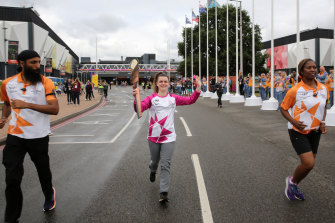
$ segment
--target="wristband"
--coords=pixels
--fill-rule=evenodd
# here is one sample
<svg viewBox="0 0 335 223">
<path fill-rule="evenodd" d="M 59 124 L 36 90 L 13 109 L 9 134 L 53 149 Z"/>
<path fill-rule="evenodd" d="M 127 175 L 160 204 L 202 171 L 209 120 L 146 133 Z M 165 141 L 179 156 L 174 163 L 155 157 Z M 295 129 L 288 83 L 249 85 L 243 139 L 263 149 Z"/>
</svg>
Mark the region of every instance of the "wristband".
<svg viewBox="0 0 335 223">
<path fill-rule="evenodd" d="M 326 124 L 326 122 L 325 121 L 321 121 L 321 124 Z"/>
</svg>

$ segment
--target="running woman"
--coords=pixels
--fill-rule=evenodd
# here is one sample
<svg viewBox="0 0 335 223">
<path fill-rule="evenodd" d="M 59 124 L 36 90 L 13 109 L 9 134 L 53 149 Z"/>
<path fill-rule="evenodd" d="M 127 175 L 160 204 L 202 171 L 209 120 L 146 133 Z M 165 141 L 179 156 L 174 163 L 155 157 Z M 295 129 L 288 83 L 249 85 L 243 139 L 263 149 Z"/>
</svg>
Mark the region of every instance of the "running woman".
<svg viewBox="0 0 335 223">
<path fill-rule="evenodd" d="M 150 181 L 154 182 L 156 178 L 156 173 L 158 166 L 160 160 L 161 162 L 160 189 L 160 202 L 163 203 L 168 202 L 168 193 L 170 182 L 169 183 L 170 175 L 170 169 L 171 161 L 175 145 L 176 135 L 174 127 L 174 115 L 176 106 L 183 105 L 189 105 L 195 103 L 201 92 L 201 82 L 199 76 L 196 79 L 197 88 L 190 97 L 185 97 L 168 93 L 170 83 L 169 80 L 168 75 L 160 72 L 155 75 L 153 85 L 154 94 L 145 98 L 141 103 L 142 112 L 149 109 L 150 125 L 147 137 L 151 156 L 151 160 L 149 165 L 150 171 Z M 139 88 L 137 88 L 132 91 L 134 96 L 139 93 Z M 135 112 L 136 110 L 136 106 L 134 106 Z"/>
<path fill-rule="evenodd" d="M 293 175 L 286 178 L 285 196 L 290 200 L 305 200 L 304 195 L 299 188 L 298 185 L 308 174 L 314 168 L 315 159 L 318 149 L 321 133 L 324 134 L 328 131 L 325 125 L 326 111 L 326 102 L 329 97 L 329 94 L 326 87 L 316 80 L 317 69 L 316 64 L 312 59 L 304 59 L 299 63 L 298 68 L 299 73 L 302 77 L 302 81 L 288 91 L 281 105 L 281 113 L 288 121 L 289 135 L 293 146 L 300 159 L 301 163 L 295 170 Z M 289 114 L 288 109 L 292 109 Z"/>
</svg>

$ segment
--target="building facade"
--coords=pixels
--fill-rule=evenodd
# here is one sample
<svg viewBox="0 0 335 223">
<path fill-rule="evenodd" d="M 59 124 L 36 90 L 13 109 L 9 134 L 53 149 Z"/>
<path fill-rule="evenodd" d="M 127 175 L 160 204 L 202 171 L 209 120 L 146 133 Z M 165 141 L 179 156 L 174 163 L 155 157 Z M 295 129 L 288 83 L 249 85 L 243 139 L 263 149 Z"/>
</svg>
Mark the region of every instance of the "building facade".
<svg viewBox="0 0 335 223">
<path fill-rule="evenodd" d="M 289 72 L 296 70 L 297 65 L 302 59 L 306 58 L 310 58 L 314 60 L 318 66 L 325 66 L 327 70 L 334 66 L 334 34 L 333 30 L 317 28 L 316 29 L 303 31 L 300 34 L 300 43 L 298 47 L 297 43 L 297 39 L 296 34 L 280 38 L 274 40 L 274 64 L 275 70 L 281 70 Z M 269 57 L 265 66 L 270 69 L 271 65 L 271 41 L 266 41 L 268 42 L 263 42 L 263 53 L 268 53 Z"/>
<path fill-rule="evenodd" d="M 64 77 L 72 77 L 79 62 L 79 58 L 55 32 L 39 17 L 38 13 L 31 8 L 7 7 L 0 6 L 0 58 L 0 79 L 2 80 L 16 74 L 17 64 L 16 58 L 19 53 L 24 50 L 29 49 L 35 50 L 41 57 L 41 69 L 43 74 L 47 76 Z"/>
</svg>

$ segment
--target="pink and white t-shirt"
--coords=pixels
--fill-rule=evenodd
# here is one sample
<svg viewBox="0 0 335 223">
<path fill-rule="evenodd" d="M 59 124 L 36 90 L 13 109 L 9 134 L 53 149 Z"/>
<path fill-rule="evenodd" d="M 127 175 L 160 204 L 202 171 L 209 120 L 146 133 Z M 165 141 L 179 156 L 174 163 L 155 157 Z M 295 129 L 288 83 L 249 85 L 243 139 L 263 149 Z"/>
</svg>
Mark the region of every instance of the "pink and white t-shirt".
<svg viewBox="0 0 335 223">
<path fill-rule="evenodd" d="M 150 141 L 156 143 L 167 143 L 172 142 L 176 140 L 176 135 L 174 127 L 174 114 L 176 106 L 185 105 L 189 105 L 195 103 L 199 96 L 200 92 L 195 91 L 190 97 L 185 97 L 168 93 L 166 96 L 162 97 L 155 93 L 152 95 L 147 97 L 141 102 L 142 112 L 149 109 L 149 125 L 150 125 L 147 138 Z M 136 106 L 134 106 L 135 112 L 136 110 Z"/>
</svg>

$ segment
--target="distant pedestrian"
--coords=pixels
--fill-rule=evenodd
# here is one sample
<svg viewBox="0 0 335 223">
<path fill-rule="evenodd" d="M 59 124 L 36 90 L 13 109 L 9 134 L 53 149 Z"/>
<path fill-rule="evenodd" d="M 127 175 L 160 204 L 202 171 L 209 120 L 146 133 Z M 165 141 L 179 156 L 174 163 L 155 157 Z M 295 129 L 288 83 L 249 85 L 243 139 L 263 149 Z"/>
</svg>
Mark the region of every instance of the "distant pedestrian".
<svg viewBox="0 0 335 223">
<path fill-rule="evenodd" d="M 242 73 L 240 71 L 239 76 L 238 80 L 239 84 L 240 95 L 244 95 L 244 81 Z"/>
<path fill-rule="evenodd" d="M 69 78 L 67 82 L 65 84 L 65 89 L 67 96 L 67 104 L 72 104 L 73 97 L 72 94 L 72 80 Z"/>
<path fill-rule="evenodd" d="M 72 84 L 73 98 L 73 99 L 75 106 L 77 102 L 77 105 L 80 105 L 80 100 L 79 98 L 81 90 L 81 85 L 79 79 L 80 78 L 76 78 L 75 82 Z"/>
<path fill-rule="evenodd" d="M 266 100 L 266 86 L 267 88 L 266 83 L 267 79 L 264 73 L 262 73 L 259 79 L 259 91 L 261 96 L 261 100 L 263 101 Z"/>
<path fill-rule="evenodd" d="M 189 77 L 188 76 L 185 82 L 185 86 L 188 98 L 191 94 L 192 90 L 192 83 Z"/>
<path fill-rule="evenodd" d="M 324 84 L 325 84 L 326 79 L 328 75 L 327 71 L 325 70 L 324 66 L 321 66 L 320 69 L 320 73 L 316 75 L 317 80 L 321 83 Z"/>
<path fill-rule="evenodd" d="M 330 73 L 327 78 L 325 82 L 325 86 L 326 85 L 329 92 L 330 97 L 329 100 L 330 106 L 331 108 L 334 104 L 334 70 L 330 70 Z"/>
<path fill-rule="evenodd" d="M 216 81 L 215 77 L 212 77 L 212 79 L 210 79 L 210 91 L 213 92 L 215 91 L 215 87 Z"/>
<path fill-rule="evenodd" d="M 91 82 L 88 80 L 85 87 L 86 95 L 86 100 L 91 100 L 92 95 L 93 91 L 93 88 Z"/>
<path fill-rule="evenodd" d="M 149 110 L 149 115 L 150 125 L 149 132 L 147 137 L 151 156 L 151 160 L 149 165 L 150 169 L 150 181 L 154 182 L 156 178 L 156 172 L 158 167 L 159 161 L 161 161 L 160 184 L 160 202 L 163 203 L 168 202 L 168 194 L 170 183 L 170 166 L 175 145 L 176 135 L 174 127 L 174 115 L 176 106 L 183 105 L 189 105 L 195 103 L 201 92 L 201 82 L 198 76 L 197 79 L 197 87 L 193 94 L 189 97 L 184 97 L 177 95 L 169 94 L 168 89 L 170 84 L 168 74 L 161 73 L 157 73 L 154 78 L 153 86 L 154 94 L 145 98 L 141 103 L 142 111 Z M 133 90 L 133 96 L 140 93 L 139 88 Z M 133 107 L 136 111 L 136 106 Z"/>
<path fill-rule="evenodd" d="M 222 77 L 220 77 L 219 76 L 218 81 L 215 85 L 214 93 L 216 91 L 218 98 L 218 107 L 222 108 L 222 102 L 221 100 L 223 92 L 224 82 L 222 81 Z"/>
<path fill-rule="evenodd" d="M 302 77 L 302 81 L 288 91 L 281 105 L 281 113 L 288 121 L 289 134 L 291 142 L 297 154 L 300 158 L 301 163 L 295 170 L 293 176 L 286 177 L 286 183 L 285 194 L 289 200 L 305 200 L 305 196 L 299 188 L 298 185 L 308 174 L 313 169 L 321 135 L 327 133 L 327 128 L 325 124 L 326 113 L 326 102 L 329 97 L 326 87 L 315 79 L 317 73 L 316 63 L 311 59 L 304 59 L 298 64 L 299 73 Z"/>
<path fill-rule="evenodd" d="M 19 54 L 17 58 L 19 65 L 19 73 L 3 81 L 1 87 L 1 99 L 4 103 L 2 110 L 2 115 L 0 121 L 0 128 L 1 130 L 8 121 L 9 123 L 8 133 L 2 159 L 6 170 L 6 175 L 5 179 L 6 185 L 5 193 L 6 205 L 4 222 L 18 222 L 21 215 L 23 201 L 23 197 L 21 187 L 21 183 L 24 172 L 24 168 L 23 164 L 26 154 L 28 153 L 37 170 L 40 183 L 45 199 L 43 210 L 49 211 L 55 208 L 56 203 L 55 196 L 56 192 L 52 184 L 52 175 L 50 167 L 48 151 L 50 127 L 50 122 L 49 115 L 57 115 L 59 111 L 58 101 L 55 94 L 55 87 L 52 81 L 48 78 L 40 74 L 40 57 L 37 52 L 30 50 L 24 50 Z M 35 199 L 35 203 L 39 199 Z"/>
<path fill-rule="evenodd" d="M 105 100 L 107 98 L 108 94 L 108 85 L 105 81 L 103 84 L 103 89 Z"/>
<path fill-rule="evenodd" d="M 202 80 L 202 92 L 206 92 L 207 90 L 207 81 L 205 77 L 203 77 Z"/>
</svg>

